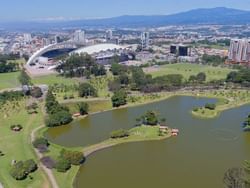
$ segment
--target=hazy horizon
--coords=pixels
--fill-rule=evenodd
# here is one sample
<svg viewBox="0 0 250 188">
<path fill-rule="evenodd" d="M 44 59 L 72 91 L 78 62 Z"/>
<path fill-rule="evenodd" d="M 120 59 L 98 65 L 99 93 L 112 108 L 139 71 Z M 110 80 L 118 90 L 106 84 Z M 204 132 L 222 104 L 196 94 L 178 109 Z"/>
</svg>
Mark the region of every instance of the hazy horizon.
<svg viewBox="0 0 250 188">
<path fill-rule="evenodd" d="M 31 0 L 22 1 L 16 0 L 9 0 L 0 3 L 0 21 L 8 22 L 9 21 L 21 21 L 44 20 L 71 20 L 84 19 L 107 18 L 120 16 L 125 15 L 167 15 L 187 11 L 194 9 L 203 8 L 207 8 L 224 7 L 245 10 L 250 10 L 250 0 L 210 0 L 209 2 L 205 2 L 202 0 L 183 0 L 176 5 L 176 1 L 170 0 L 150 0 L 146 2 L 142 0 L 131 0 L 123 1 L 107 0 L 103 1 L 97 0 L 85 0 L 84 2 L 79 0 L 74 0 L 70 1 L 62 0 L 61 1 L 57 0 L 49 1 L 50 0 L 37 1 L 35 2 Z"/>
</svg>

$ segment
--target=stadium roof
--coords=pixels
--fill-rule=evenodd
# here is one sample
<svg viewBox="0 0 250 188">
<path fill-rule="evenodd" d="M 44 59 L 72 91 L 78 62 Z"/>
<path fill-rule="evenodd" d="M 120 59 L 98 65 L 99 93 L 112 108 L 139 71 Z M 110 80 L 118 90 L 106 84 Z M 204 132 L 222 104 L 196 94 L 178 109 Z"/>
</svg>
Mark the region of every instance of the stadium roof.
<svg viewBox="0 0 250 188">
<path fill-rule="evenodd" d="M 91 54 L 89 55 L 96 53 L 100 53 L 101 51 L 116 50 L 122 49 L 126 48 L 118 45 L 112 44 L 98 44 L 96 45 L 90 46 L 81 48 L 74 51 L 71 53 L 77 53 L 79 54 L 84 53 Z"/>
</svg>

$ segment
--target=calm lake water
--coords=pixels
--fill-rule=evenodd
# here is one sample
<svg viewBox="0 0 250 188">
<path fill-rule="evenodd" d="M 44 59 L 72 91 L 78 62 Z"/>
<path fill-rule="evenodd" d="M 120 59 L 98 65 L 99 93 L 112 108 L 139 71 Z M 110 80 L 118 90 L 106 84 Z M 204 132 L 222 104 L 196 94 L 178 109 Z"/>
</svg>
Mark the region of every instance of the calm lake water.
<svg viewBox="0 0 250 188">
<path fill-rule="evenodd" d="M 98 152 L 91 156 L 81 168 L 75 181 L 75 188 L 89 187 L 94 188 L 155 188 L 167 187 L 174 188 L 223 188 L 223 177 L 224 173 L 228 168 L 241 166 L 243 160 L 250 159 L 250 133 L 243 133 L 241 126 L 244 119 L 250 111 L 250 106 L 248 105 L 223 112 L 219 118 L 205 120 L 192 117 L 191 110 L 194 106 L 201 106 L 208 102 L 216 101 L 212 99 L 199 99 L 192 97 L 174 97 L 167 100 L 155 103 L 137 107 L 112 111 L 94 115 L 68 126 L 50 129 L 46 134 L 47 138 L 52 142 L 68 147 L 83 146 L 99 142 L 109 137 L 110 132 L 117 129 L 122 128 L 128 129 L 134 126 L 136 117 L 141 115 L 148 110 L 154 110 L 159 111 L 162 117 L 166 118 L 170 127 L 179 129 L 181 134 L 177 137 L 168 139 L 163 141 L 147 142 L 124 144 Z"/>
</svg>

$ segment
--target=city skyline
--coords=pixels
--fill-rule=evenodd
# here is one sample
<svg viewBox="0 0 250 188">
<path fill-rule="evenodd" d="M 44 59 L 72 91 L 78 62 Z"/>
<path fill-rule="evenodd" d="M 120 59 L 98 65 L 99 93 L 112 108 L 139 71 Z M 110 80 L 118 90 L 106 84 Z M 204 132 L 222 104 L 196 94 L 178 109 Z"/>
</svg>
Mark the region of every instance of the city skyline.
<svg viewBox="0 0 250 188">
<path fill-rule="evenodd" d="M 86 19 L 101 18 L 114 17 L 124 15 L 167 15 L 180 12 L 187 11 L 193 9 L 200 8 L 204 8 L 225 7 L 238 9 L 245 10 L 250 10 L 250 0 L 213 0 L 206 2 L 199 0 L 183 0 L 178 6 L 171 0 L 164 0 L 166 1 L 158 0 L 150 0 L 146 3 L 142 0 L 138 0 L 134 1 L 130 0 L 120 2 L 113 0 L 106 0 L 105 2 L 98 0 L 94 0 L 90 1 L 88 0 L 83 2 L 79 0 L 68 1 L 64 0 L 61 1 L 55 0 L 53 2 L 48 0 L 33 2 L 35 1 L 28 0 L 24 2 L 16 0 L 7 1 L 1 2 L 0 11 L 0 21 L 13 21 L 36 20 L 55 20 Z M 10 10 L 12 12 L 10 15 Z"/>
</svg>

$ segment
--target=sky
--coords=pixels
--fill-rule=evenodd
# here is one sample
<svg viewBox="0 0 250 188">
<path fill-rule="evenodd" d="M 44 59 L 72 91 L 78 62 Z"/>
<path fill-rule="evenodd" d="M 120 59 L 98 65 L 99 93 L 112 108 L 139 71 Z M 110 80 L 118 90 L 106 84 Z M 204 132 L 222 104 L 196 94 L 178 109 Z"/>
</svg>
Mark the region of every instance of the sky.
<svg viewBox="0 0 250 188">
<path fill-rule="evenodd" d="M 226 7 L 246 10 L 250 10 L 250 0 L 121 0 L 52 0 L 0 0 L 0 21 L 9 21 L 32 20 L 43 20 L 66 19 L 78 19 L 101 18 L 113 17 L 123 15 L 165 15 L 189 10 L 199 8 Z"/>
</svg>

